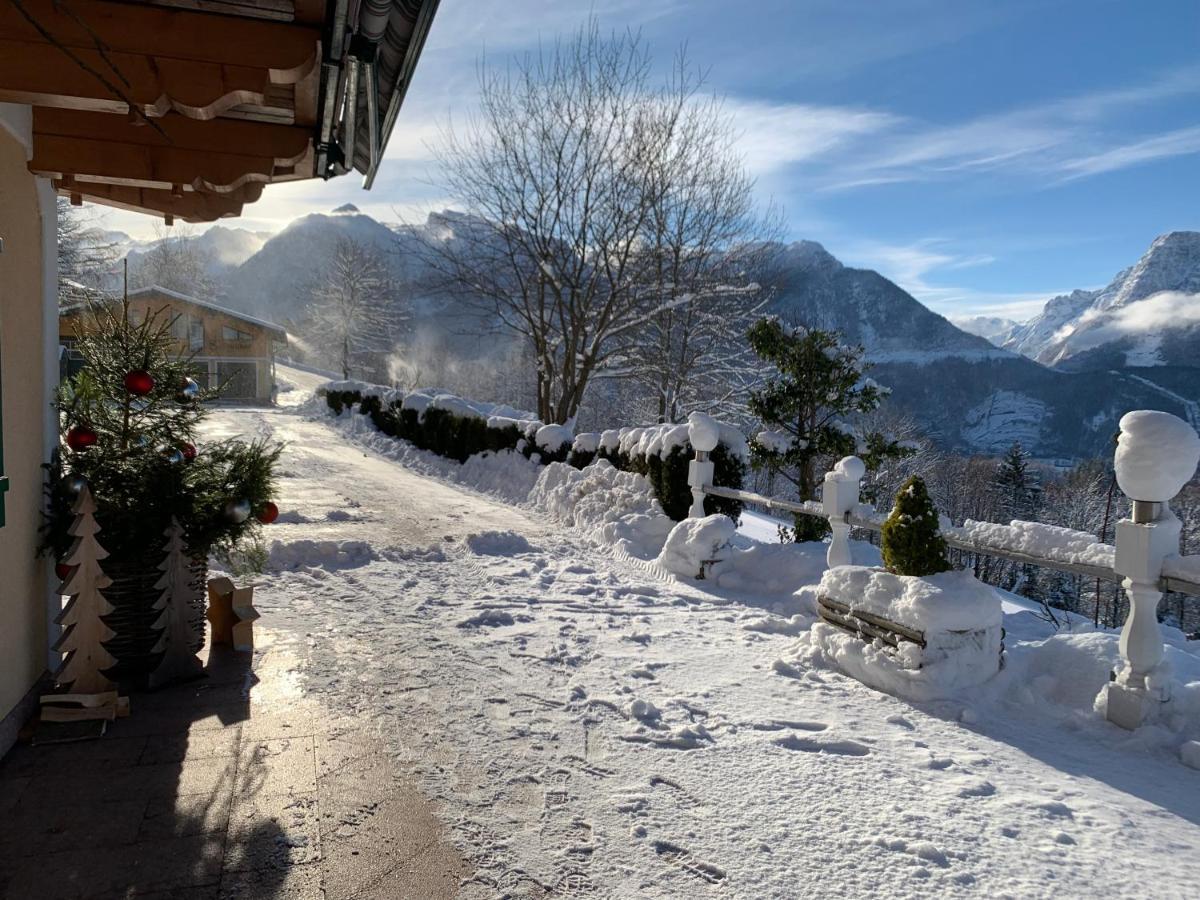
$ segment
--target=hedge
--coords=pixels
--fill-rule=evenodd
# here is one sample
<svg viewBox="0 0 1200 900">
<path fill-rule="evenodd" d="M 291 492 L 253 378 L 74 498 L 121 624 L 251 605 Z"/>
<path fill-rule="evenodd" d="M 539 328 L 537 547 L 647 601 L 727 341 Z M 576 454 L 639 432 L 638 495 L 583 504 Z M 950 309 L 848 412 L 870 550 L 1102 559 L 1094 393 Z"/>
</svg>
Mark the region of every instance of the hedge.
<svg viewBox="0 0 1200 900">
<path fill-rule="evenodd" d="M 330 409 L 337 414 L 356 405 L 382 434 L 410 442 L 420 449 L 461 462 L 478 453 L 511 450 L 542 463 L 565 462 L 580 470 L 597 459 L 605 459 L 618 468 L 646 476 L 667 516 L 677 521 L 686 518 L 693 499 L 687 479 L 692 450 L 686 438 L 686 426 L 660 425 L 647 428 L 627 428 L 596 434 L 581 434 L 556 446 L 538 446 L 539 429 L 544 443 L 553 441 L 558 431 L 545 428 L 541 422 L 496 416 L 486 417 L 458 398 L 442 395 L 433 397 L 417 392 L 409 395 L 358 382 L 333 382 L 319 389 Z M 709 457 L 714 464 L 714 485 L 742 489 L 747 470 L 744 437 L 730 429 Z M 705 499 L 705 514 L 725 514 L 736 520 L 744 508 L 741 502 L 707 495 Z M 459 412 L 436 405 L 439 399 Z"/>
</svg>

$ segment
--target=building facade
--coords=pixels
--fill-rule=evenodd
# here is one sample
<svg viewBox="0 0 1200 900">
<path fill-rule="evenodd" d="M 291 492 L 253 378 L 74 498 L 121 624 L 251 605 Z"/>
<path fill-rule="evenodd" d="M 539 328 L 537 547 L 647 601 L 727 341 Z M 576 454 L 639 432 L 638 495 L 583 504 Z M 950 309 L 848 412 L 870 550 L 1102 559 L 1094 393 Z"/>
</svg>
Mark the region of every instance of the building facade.
<svg viewBox="0 0 1200 900">
<path fill-rule="evenodd" d="M 170 325 L 179 356 L 191 358 L 196 368 L 196 378 L 206 387 L 221 388 L 223 401 L 271 403 L 275 385 L 275 356 L 277 348 L 287 347 L 287 334 L 281 326 L 200 299 L 154 285 L 130 292 L 128 296 L 131 321 L 137 324 L 152 316 Z M 68 374 L 86 363 L 73 348 L 77 335 L 88 329 L 89 316 L 87 304 L 65 307 L 60 314 L 59 341 L 63 350 L 60 374 Z"/>
</svg>

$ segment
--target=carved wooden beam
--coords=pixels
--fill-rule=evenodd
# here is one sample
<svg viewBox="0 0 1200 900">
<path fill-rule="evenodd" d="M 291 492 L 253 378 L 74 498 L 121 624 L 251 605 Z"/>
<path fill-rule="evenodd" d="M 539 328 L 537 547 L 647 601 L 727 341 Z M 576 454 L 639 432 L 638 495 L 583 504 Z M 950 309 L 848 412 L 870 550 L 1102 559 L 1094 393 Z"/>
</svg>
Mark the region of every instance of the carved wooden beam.
<svg viewBox="0 0 1200 900">
<path fill-rule="evenodd" d="M 275 83 L 292 83 L 307 74 L 314 62 L 320 31 L 312 26 L 207 13 L 137 2 L 116 2 L 112 0 L 19 0 L 22 9 L 40 25 L 40 31 L 14 3 L 0 3 L 0 32 L 6 39 L 29 44 L 47 44 L 43 30 L 51 35 L 56 45 L 74 50 L 97 50 L 99 45 L 111 53 L 139 54 L 160 59 L 186 60 L 224 65 L 250 65 L 270 69 Z"/>
<path fill-rule="evenodd" d="M 253 203 L 261 196 L 263 184 L 248 184 L 238 193 L 221 195 L 190 191 L 174 194 L 170 191 L 117 185 L 97 184 L 77 181 L 67 187 L 57 182 L 55 186 L 65 195 L 75 193 L 95 203 L 138 212 L 155 212 L 190 222 L 207 222 L 226 217 L 240 216 L 244 204 Z"/>
</svg>

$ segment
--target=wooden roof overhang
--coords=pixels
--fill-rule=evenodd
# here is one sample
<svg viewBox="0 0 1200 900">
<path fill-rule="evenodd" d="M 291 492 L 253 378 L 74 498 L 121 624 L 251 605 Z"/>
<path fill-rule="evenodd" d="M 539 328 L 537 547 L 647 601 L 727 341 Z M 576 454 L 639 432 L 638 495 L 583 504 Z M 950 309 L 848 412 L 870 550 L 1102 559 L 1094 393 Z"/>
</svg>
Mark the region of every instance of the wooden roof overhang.
<svg viewBox="0 0 1200 900">
<path fill-rule="evenodd" d="M 436 8 L 437 0 L 0 0 L 0 100 L 33 105 L 33 173 L 53 178 L 60 192 L 71 197 L 195 222 L 239 215 L 244 205 L 257 200 L 266 184 L 342 174 L 357 167 L 370 186 Z"/>
</svg>

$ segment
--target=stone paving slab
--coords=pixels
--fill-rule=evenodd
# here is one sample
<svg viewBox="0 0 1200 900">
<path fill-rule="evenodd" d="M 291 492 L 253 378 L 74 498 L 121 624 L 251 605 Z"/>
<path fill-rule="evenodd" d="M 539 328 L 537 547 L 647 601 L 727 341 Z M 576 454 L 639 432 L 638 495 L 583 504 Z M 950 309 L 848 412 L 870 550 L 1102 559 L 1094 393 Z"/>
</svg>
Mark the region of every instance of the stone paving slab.
<svg viewBox="0 0 1200 900">
<path fill-rule="evenodd" d="M 347 722 L 298 693 L 287 641 L 259 628 L 255 654 L 216 652 L 206 661 L 210 678 L 131 698 L 133 716 L 113 723 L 104 738 L 76 743 L 15 747 L 0 764 L 0 897 L 18 900 L 69 898 L 174 898 L 178 900 L 339 900 L 412 897 L 427 900 L 454 896 L 467 870 L 428 803 L 374 737 L 347 730 Z"/>
</svg>

